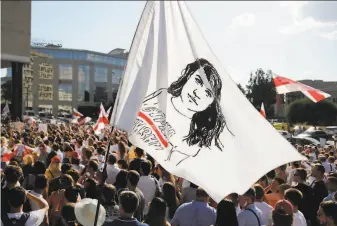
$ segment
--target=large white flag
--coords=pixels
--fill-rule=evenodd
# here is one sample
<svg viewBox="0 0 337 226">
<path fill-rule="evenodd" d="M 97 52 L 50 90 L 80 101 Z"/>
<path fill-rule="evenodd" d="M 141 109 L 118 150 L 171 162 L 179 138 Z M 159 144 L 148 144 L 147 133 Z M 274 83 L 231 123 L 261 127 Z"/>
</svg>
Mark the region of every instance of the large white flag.
<svg viewBox="0 0 337 226">
<path fill-rule="evenodd" d="M 265 173 L 285 163 L 304 159 L 260 114 L 249 102 L 235 84 L 214 55 L 188 10 L 184 1 L 148 1 L 139 23 L 131 48 L 125 73 L 121 84 L 112 116 L 111 123 L 117 127 L 129 132 L 130 140 L 133 144 L 143 149 L 148 153 L 167 170 L 173 174 L 184 178 L 204 188 L 214 200 L 219 201 L 227 195 L 233 192 L 242 194 Z"/>
</svg>

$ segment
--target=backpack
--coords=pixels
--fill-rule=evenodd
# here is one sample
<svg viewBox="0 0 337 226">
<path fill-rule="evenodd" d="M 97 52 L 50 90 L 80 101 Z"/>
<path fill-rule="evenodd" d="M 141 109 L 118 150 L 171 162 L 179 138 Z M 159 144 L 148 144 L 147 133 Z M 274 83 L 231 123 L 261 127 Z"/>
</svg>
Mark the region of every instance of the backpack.
<svg viewBox="0 0 337 226">
<path fill-rule="evenodd" d="M 26 213 L 24 212 L 20 218 L 20 219 L 13 218 L 9 219 L 7 214 L 3 214 L 1 218 L 2 222 L 4 226 L 25 226 L 26 223 L 30 216 L 30 213 Z"/>
</svg>

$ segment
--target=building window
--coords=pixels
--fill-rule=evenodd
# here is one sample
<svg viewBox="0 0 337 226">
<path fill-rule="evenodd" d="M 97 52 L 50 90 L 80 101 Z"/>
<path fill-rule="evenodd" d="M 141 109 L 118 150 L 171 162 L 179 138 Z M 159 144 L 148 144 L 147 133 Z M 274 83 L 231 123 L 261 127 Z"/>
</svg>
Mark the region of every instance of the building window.
<svg viewBox="0 0 337 226">
<path fill-rule="evenodd" d="M 33 107 L 33 96 L 32 92 L 33 78 L 33 73 L 32 64 L 28 64 L 23 66 L 23 91 L 22 89 L 23 94 L 24 104 L 25 108 L 32 107 Z"/>
<path fill-rule="evenodd" d="M 94 78 L 95 82 L 105 82 L 106 84 L 107 80 L 108 70 L 109 69 L 100 67 L 95 67 L 95 73 Z"/>
<path fill-rule="evenodd" d="M 90 99 L 90 67 L 85 65 L 79 65 L 78 70 L 78 85 L 79 83 L 78 92 L 78 101 L 83 101 L 88 102 Z"/>
<path fill-rule="evenodd" d="M 107 68 L 95 67 L 95 71 L 94 78 L 95 82 L 94 97 L 94 101 L 97 102 L 101 102 L 105 103 L 107 100 L 107 80 L 108 72 Z"/>
<path fill-rule="evenodd" d="M 39 74 L 39 79 L 53 79 L 53 65 L 49 63 L 40 63 L 39 66 L 40 69 Z"/>
<path fill-rule="evenodd" d="M 72 116 L 72 106 L 70 105 L 58 105 L 58 116 L 60 117 L 64 117 L 71 118 Z"/>
<path fill-rule="evenodd" d="M 119 84 L 123 73 L 123 70 L 116 69 L 112 69 L 112 84 Z"/>
<path fill-rule="evenodd" d="M 41 117 L 47 117 L 52 115 L 52 105 L 39 105 L 38 108 L 38 116 Z"/>
<path fill-rule="evenodd" d="M 59 81 L 58 93 L 58 97 L 60 101 L 72 101 L 72 84 L 68 82 Z"/>
<path fill-rule="evenodd" d="M 68 64 L 60 64 L 59 67 L 59 79 L 62 80 L 72 80 L 73 75 L 72 70 L 72 65 Z"/>
<path fill-rule="evenodd" d="M 50 84 L 39 84 L 39 100 L 53 100 L 53 86 Z"/>
</svg>

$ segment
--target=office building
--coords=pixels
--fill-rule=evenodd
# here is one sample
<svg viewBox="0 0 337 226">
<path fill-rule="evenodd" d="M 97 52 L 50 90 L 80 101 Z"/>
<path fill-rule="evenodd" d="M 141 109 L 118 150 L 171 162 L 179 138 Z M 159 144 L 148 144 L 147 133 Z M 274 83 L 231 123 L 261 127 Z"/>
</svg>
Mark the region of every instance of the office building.
<svg viewBox="0 0 337 226">
<path fill-rule="evenodd" d="M 122 74 L 126 65 L 128 55 L 124 49 L 115 49 L 107 54 L 85 50 L 71 49 L 62 48 L 54 45 L 48 45 L 45 47 L 31 47 L 30 63 L 25 65 L 23 69 L 23 92 L 24 108 L 27 110 L 33 110 L 37 116 L 40 113 L 51 114 L 55 117 L 64 114 L 71 114 L 73 108 L 84 108 L 97 107 L 101 102 L 106 105 L 112 105 L 117 93 Z M 8 77 L 12 73 L 8 70 Z"/>
<path fill-rule="evenodd" d="M 22 107 L 23 103 L 22 98 L 22 70 L 23 64 L 29 63 L 31 33 L 31 1 L 1 1 L 1 68 L 6 68 L 11 67 L 12 71 L 12 78 L 14 86 L 7 86 L 8 88 L 6 92 L 10 99 L 9 102 L 15 103 L 10 107 L 12 119 L 14 120 L 18 117 L 21 118 L 22 114 Z"/>
</svg>

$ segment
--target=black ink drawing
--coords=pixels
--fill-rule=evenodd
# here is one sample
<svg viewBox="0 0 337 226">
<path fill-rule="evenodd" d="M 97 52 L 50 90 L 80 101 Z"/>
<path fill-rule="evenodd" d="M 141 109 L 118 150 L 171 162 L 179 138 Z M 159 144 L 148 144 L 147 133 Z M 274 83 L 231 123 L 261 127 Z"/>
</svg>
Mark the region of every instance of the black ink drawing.
<svg viewBox="0 0 337 226">
<path fill-rule="evenodd" d="M 183 161 L 190 157 L 196 157 L 202 148 L 210 148 L 213 142 L 217 148 L 219 148 L 222 152 L 223 146 L 219 138 L 219 137 L 225 127 L 232 136 L 234 136 L 227 126 L 226 121 L 219 104 L 221 97 L 222 82 L 218 73 L 212 64 L 205 59 L 201 58 L 187 65 L 185 69 L 182 71 L 182 75 L 166 89 L 160 89 L 147 96 L 144 100 L 142 110 L 148 106 L 158 106 L 158 103 L 149 103 L 153 100 L 159 100 L 156 98 L 165 93 L 170 96 L 171 103 L 174 109 L 181 115 L 190 120 L 189 133 L 182 137 L 182 141 L 187 143 L 189 147 L 194 146 L 197 148 L 191 152 L 186 152 L 185 149 L 177 150 L 177 147 L 170 143 L 170 151 L 166 161 L 170 161 L 173 154 L 177 154 L 182 155 L 177 164 L 178 165 Z M 210 85 L 210 88 L 206 87 L 204 79 L 205 77 Z M 203 70 L 205 76 L 201 75 L 200 70 Z M 179 128 L 172 128 L 176 130 Z"/>
</svg>

